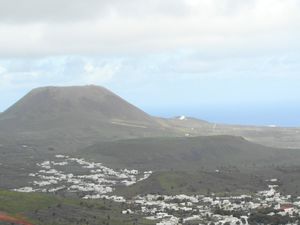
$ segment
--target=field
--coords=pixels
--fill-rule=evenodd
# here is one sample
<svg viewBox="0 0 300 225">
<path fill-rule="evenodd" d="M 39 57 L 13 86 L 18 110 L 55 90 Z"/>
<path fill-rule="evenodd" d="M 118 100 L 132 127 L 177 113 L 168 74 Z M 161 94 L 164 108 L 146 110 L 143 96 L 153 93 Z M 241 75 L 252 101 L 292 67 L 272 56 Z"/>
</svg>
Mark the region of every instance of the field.
<svg viewBox="0 0 300 225">
<path fill-rule="evenodd" d="M 6 213 L 10 216 L 22 220 L 24 220 L 36 225 L 49 225 L 55 224 L 59 225 L 76 224 L 109 224 L 114 225 L 125 224 L 123 225 L 142 224 L 148 225 L 155 224 L 150 221 L 145 220 L 136 215 L 125 215 L 120 212 L 126 208 L 126 204 L 120 204 L 107 200 L 85 200 L 66 198 L 51 195 L 35 193 L 20 193 L 3 190 L 0 190 L 0 212 Z"/>
</svg>

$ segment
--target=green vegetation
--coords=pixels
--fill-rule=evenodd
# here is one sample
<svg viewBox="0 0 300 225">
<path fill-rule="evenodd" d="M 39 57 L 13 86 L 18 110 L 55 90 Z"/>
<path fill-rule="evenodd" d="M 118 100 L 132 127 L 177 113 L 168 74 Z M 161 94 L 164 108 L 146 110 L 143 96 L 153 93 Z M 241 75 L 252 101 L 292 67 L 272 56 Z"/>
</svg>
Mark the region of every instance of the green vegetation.
<svg viewBox="0 0 300 225">
<path fill-rule="evenodd" d="M 93 225 L 94 224 L 117 225 L 121 224 L 128 225 L 140 224 L 141 225 L 149 225 L 154 224 L 153 221 L 146 220 L 137 215 L 123 215 L 122 210 L 128 209 L 128 205 L 115 203 L 109 200 L 85 200 L 65 198 L 47 194 L 31 193 L 20 193 L 3 190 L 0 190 L 0 211 L 7 213 L 10 215 L 20 218 L 24 218 L 36 225 L 48 225 L 85 224 Z"/>
<path fill-rule="evenodd" d="M 100 142 L 85 149 L 77 154 L 87 159 L 91 159 L 95 161 L 100 161 L 114 168 L 131 168 L 135 169 L 160 171 L 165 170 L 179 170 L 187 171 L 208 170 L 213 171 L 224 168 L 227 170 L 242 171 L 255 171 L 264 169 L 266 166 L 271 167 L 275 161 L 277 165 L 294 164 L 299 165 L 299 151 L 293 150 L 289 150 L 289 155 L 281 149 L 275 149 L 252 143 L 240 137 L 226 136 L 208 136 L 204 137 L 195 137 L 157 138 L 142 138 L 138 139 Z"/>
<path fill-rule="evenodd" d="M 219 196 L 235 195 L 242 194 L 249 194 L 263 189 L 267 186 L 254 176 L 250 174 L 235 172 L 216 172 L 198 171 L 194 172 L 178 171 L 164 171 L 160 172 L 156 172 L 150 177 L 148 179 L 128 187 L 121 187 L 116 190 L 116 194 L 131 197 L 140 194 L 161 194 L 174 195 L 183 193 L 188 195 L 201 194 L 207 195 L 214 193 Z"/>
<path fill-rule="evenodd" d="M 60 200 L 54 197 L 49 196 L 41 194 L 31 193 L 26 194 L 22 193 L 13 192 L 5 190 L 0 190 L 0 211 L 3 211 L 12 214 L 28 211 L 31 211 L 37 209 L 43 209 L 54 205 L 60 203 Z"/>
</svg>

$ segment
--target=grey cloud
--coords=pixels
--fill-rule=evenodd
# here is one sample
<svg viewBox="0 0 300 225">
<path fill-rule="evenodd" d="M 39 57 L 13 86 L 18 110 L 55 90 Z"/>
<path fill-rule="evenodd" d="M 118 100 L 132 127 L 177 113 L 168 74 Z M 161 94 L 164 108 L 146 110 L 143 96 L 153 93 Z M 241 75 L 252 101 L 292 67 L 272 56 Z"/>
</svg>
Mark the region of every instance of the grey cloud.
<svg viewBox="0 0 300 225">
<path fill-rule="evenodd" d="M 8 0 L 0 0 L 0 18 L 2 22 L 16 22 L 20 23 L 27 22 L 59 21 L 78 20 L 88 17 L 93 17 L 97 15 L 97 13 L 103 12 L 105 11 L 109 1 L 103 0 L 105 1 L 91 0 L 87 1 L 77 0 L 55 0 L 51 1 L 29 0 L 24 1 L 14 0 L 6 1 Z M 100 4 L 103 7 L 99 7 Z"/>
<path fill-rule="evenodd" d="M 194 50 L 224 57 L 230 54 L 247 55 L 252 54 L 263 54 L 273 51 L 297 51 L 300 47 L 299 41 L 300 33 L 300 23 L 299 4 L 294 0 L 266 0 L 262 1 L 254 0 L 245 1 L 233 0 L 153 0 L 149 1 L 137 0 L 42 0 L 0 0 L 0 57 L 19 56 L 23 57 L 34 56 L 45 56 L 61 54 L 68 55 L 72 54 L 85 55 L 91 54 L 114 55 L 122 55 L 170 52 L 178 50 Z"/>
<path fill-rule="evenodd" d="M 186 5 L 183 0 L 166 0 L 162 1 L 158 0 L 145 1 L 139 0 L 63 0 L 9 0 L 0 0 L 0 22 L 23 23 L 55 22 L 69 22 L 98 19 L 102 17 L 113 16 L 118 15 L 131 17 L 132 16 L 144 16 L 156 14 L 173 15 L 182 15 L 187 9 Z"/>
</svg>

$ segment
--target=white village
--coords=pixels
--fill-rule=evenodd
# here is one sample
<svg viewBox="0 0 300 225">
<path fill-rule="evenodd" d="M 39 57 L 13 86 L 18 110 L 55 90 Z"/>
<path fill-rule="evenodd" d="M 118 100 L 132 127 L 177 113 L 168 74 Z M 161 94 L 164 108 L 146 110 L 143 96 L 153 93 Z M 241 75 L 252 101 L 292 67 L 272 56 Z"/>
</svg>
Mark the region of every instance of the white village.
<svg viewBox="0 0 300 225">
<path fill-rule="evenodd" d="M 182 224 L 189 225 L 191 224 L 228 225 L 269 224 L 279 224 L 296 225 L 300 224 L 300 197 L 296 197 L 289 195 L 285 196 L 280 194 L 277 190 L 279 180 L 275 178 L 268 180 L 268 189 L 249 195 L 232 196 L 228 195 L 224 196 L 218 196 L 212 193 L 207 196 L 203 195 L 187 195 L 183 194 L 171 196 L 167 195 L 154 194 L 140 195 L 127 200 L 124 196 L 119 196 L 112 194 L 117 186 L 129 186 L 142 181 L 150 177 L 153 171 L 146 171 L 142 172 L 137 170 L 122 169 L 118 171 L 114 170 L 103 165 L 101 163 L 89 162 L 81 158 L 75 158 L 64 155 L 56 155 L 55 160 L 41 162 L 36 165 L 41 169 L 37 172 L 28 174 L 33 180 L 29 186 L 16 189 L 13 191 L 22 192 L 37 192 L 58 193 L 62 192 L 69 193 L 75 193 L 80 197 L 84 199 L 109 199 L 116 202 L 121 202 L 128 205 L 128 209 L 124 210 L 119 213 L 128 214 L 138 214 L 144 216 L 146 219 L 155 221 L 157 225 L 177 225 Z M 77 171 L 72 173 L 69 171 Z"/>
</svg>

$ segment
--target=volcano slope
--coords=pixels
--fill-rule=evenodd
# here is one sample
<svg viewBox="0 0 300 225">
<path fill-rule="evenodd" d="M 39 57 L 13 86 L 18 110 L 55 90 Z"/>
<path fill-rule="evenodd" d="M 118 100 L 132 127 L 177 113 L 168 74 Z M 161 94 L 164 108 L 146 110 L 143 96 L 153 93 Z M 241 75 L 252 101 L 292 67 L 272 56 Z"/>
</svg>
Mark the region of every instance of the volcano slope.
<svg viewBox="0 0 300 225">
<path fill-rule="evenodd" d="M 157 120 L 105 88 L 96 86 L 80 86 L 76 87 L 47 87 L 34 89 L 12 106 L 0 115 L 0 138 L 7 142 L 18 143 L 22 143 L 26 145 L 38 146 L 41 152 L 49 149 L 67 152 L 81 147 L 85 147 L 93 143 L 98 140 L 106 140 L 123 139 L 135 137 L 160 136 L 169 135 L 171 131 L 166 130 Z"/>
</svg>

